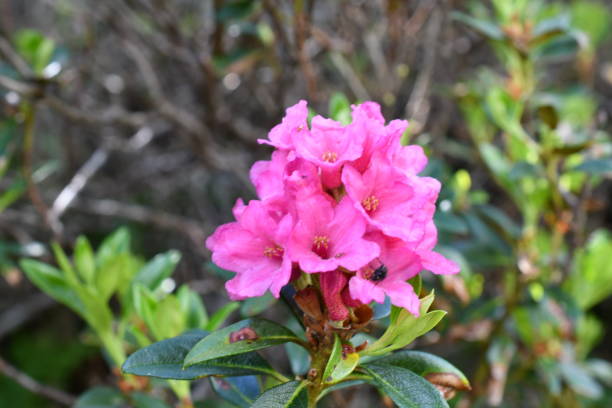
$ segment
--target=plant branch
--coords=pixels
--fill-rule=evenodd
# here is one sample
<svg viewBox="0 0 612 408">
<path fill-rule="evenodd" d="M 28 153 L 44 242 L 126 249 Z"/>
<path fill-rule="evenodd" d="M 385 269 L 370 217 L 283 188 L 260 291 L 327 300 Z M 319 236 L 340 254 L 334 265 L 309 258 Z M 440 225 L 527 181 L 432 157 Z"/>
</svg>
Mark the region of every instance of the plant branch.
<svg viewBox="0 0 612 408">
<path fill-rule="evenodd" d="M 39 395 L 66 406 L 72 406 L 76 400 L 75 397 L 63 391 L 41 383 L 16 368 L 0 357 L 0 372 L 17 383 L 24 388 L 35 394 Z"/>
</svg>

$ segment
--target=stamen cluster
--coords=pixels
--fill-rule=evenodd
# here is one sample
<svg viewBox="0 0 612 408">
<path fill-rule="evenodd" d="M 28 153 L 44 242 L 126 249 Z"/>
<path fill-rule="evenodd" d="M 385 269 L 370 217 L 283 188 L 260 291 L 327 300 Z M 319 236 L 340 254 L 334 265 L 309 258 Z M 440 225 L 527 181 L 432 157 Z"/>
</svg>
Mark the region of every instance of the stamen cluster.
<svg viewBox="0 0 612 408">
<path fill-rule="evenodd" d="M 381 304 L 387 295 L 393 304 L 405 308 L 416 316 L 419 312 L 419 300 L 408 280 L 424 269 L 440 275 L 459 272 L 458 266 L 433 250 L 437 241 L 437 231 L 433 219 L 440 183 L 432 178 L 418 176 L 428 162 L 423 150 L 417 145 L 401 146 L 400 139 L 407 126 L 407 121 L 394 120 L 386 125 L 378 104 L 369 101 L 352 107 L 352 122 L 345 126 L 336 121 L 318 116 L 313 117 L 309 127 L 307 105 L 303 100 L 288 109 L 282 121 L 269 132 L 268 139 L 258 141 L 275 147 L 271 160 L 255 162 L 249 175 L 260 199 L 245 204 L 239 199 L 233 210 L 236 221 L 219 227 L 207 241 L 207 246 L 213 253 L 213 261 L 222 268 L 236 272 L 236 276 L 225 284 L 231 299 L 243 299 L 262 295 L 268 290 L 277 298 L 282 287 L 306 274 L 320 287 L 330 320 L 339 321 L 348 319 L 350 308 L 374 301 Z"/>
</svg>

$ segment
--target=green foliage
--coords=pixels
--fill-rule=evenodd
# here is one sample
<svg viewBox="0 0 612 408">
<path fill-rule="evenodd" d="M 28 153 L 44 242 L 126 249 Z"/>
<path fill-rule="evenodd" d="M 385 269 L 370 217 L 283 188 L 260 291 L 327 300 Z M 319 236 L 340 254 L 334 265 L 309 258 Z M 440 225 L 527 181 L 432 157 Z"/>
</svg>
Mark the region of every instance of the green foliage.
<svg viewBox="0 0 612 408">
<path fill-rule="evenodd" d="M 419 337 L 430 331 L 447 313 L 441 310 L 428 311 L 434 299 L 434 293 L 433 291 L 428 295 L 421 299 L 420 316 L 416 317 L 405 309 L 393 306 L 390 317 L 391 321 L 389 327 L 381 337 L 376 342 L 365 349 L 361 354 L 375 356 L 383 355 L 406 346 Z"/>
<path fill-rule="evenodd" d="M 219 330 L 204 338 L 194 346 L 185 358 L 185 367 L 187 367 L 216 358 L 234 355 L 257 350 L 288 342 L 302 342 L 290 330 L 276 323 L 260 318 L 253 318 L 241 321 Z M 242 340 L 235 340 L 231 337 L 236 335 L 236 338 Z"/>
<path fill-rule="evenodd" d="M 427 374 L 438 373 L 451 374 L 457 377 L 462 384 L 469 388 L 469 381 L 463 373 L 449 362 L 439 357 L 432 354 L 418 351 L 404 350 L 375 360 L 375 364 L 394 366 L 405 368 L 420 376 L 426 376 Z"/>
<path fill-rule="evenodd" d="M 188 353 L 197 343 L 209 334 L 204 331 L 192 331 L 179 336 L 161 341 L 139 350 L 130 356 L 123 365 L 122 370 L 126 373 L 167 379 L 188 380 L 194 380 L 199 378 L 213 375 L 218 376 L 243 376 L 255 374 L 268 374 L 273 373 L 272 367 L 257 353 L 247 353 L 239 357 L 234 356 L 224 357 L 184 367 L 183 363 Z"/>
<path fill-rule="evenodd" d="M 31 65 L 34 72 L 39 75 L 42 75 L 45 68 L 51 61 L 55 48 L 55 44 L 54 41 L 38 32 L 30 29 L 23 29 L 16 33 L 14 42 L 18 51 L 27 61 Z"/>
<path fill-rule="evenodd" d="M 372 382 L 383 390 L 395 403 L 400 408 L 418 408 L 422 407 L 443 408 L 449 406 L 435 387 L 421 377 L 409 370 L 398 366 L 371 364 L 367 364 L 365 367 L 366 372 L 372 377 Z"/>
<path fill-rule="evenodd" d="M 253 402 L 252 408 L 307 408 L 307 403 L 306 382 L 294 381 L 290 381 L 272 388 L 263 393 L 258 399 Z"/>
</svg>

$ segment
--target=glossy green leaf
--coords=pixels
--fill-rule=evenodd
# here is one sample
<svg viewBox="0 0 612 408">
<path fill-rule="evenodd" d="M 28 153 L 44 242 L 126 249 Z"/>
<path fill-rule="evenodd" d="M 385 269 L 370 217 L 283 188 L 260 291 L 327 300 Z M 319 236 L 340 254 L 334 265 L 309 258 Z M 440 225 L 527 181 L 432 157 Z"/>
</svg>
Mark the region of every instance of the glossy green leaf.
<svg viewBox="0 0 612 408">
<path fill-rule="evenodd" d="M 372 364 L 367 364 L 364 367 L 373 380 L 372 382 L 386 393 L 395 403 L 400 408 L 448 408 L 448 405 L 436 388 L 426 380 L 409 370 L 401 367 Z"/>
<path fill-rule="evenodd" d="M 186 367 L 209 360 L 216 358 L 240 354 L 292 341 L 296 342 L 300 342 L 296 335 L 285 327 L 265 319 L 254 318 L 244 320 L 212 333 L 196 344 L 186 357 L 184 363 Z M 232 335 L 246 339 L 229 342 Z"/>
<path fill-rule="evenodd" d="M 338 335 L 334 333 L 334 344 L 329 358 L 326 366 L 324 370 L 322 377 L 325 382 L 331 376 L 332 372 L 340 360 L 342 356 L 342 344 L 340 339 Z"/>
<path fill-rule="evenodd" d="M 376 360 L 374 363 L 380 365 L 388 365 L 400 367 L 408 369 L 416 374 L 420 376 L 424 376 L 428 374 L 436 373 L 453 374 L 467 389 L 471 388 L 469 382 L 465 375 L 451 363 L 442 358 L 429 353 L 419 351 L 403 350 L 381 358 Z"/>
<path fill-rule="evenodd" d="M 271 388 L 263 393 L 253 404 L 250 408 L 307 408 L 308 404 L 307 388 L 306 387 L 307 383 L 303 381 L 291 381 Z"/>
<path fill-rule="evenodd" d="M 248 408 L 252 406 L 253 402 L 259 395 L 261 391 L 257 377 L 253 376 L 241 376 L 243 377 L 220 378 L 211 376 L 210 381 L 215 392 L 224 399 L 241 408 Z"/>
<path fill-rule="evenodd" d="M 169 379 L 186 380 L 192 380 L 206 376 L 214 375 L 231 376 L 242 376 L 254 374 L 269 374 L 274 371 L 267 362 L 257 353 L 248 353 L 238 356 L 233 356 L 210 360 L 206 362 L 183 368 L 183 362 L 186 356 L 195 344 L 207 336 L 207 331 L 192 331 L 176 337 L 158 342 L 137 351 L 128 357 L 122 368 L 125 373 Z"/>
</svg>

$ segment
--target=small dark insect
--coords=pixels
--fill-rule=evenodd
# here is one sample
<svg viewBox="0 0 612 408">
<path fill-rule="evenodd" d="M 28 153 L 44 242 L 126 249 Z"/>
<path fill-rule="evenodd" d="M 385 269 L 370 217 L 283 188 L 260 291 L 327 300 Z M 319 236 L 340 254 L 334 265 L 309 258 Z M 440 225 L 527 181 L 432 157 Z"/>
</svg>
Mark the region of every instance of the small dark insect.
<svg viewBox="0 0 612 408">
<path fill-rule="evenodd" d="M 388 270 L 386 266 L 382 264 L 374 270 L 369 278 L 371 281 L 378 282 L 383 280 L 386 278 Z"/>
</svg>

